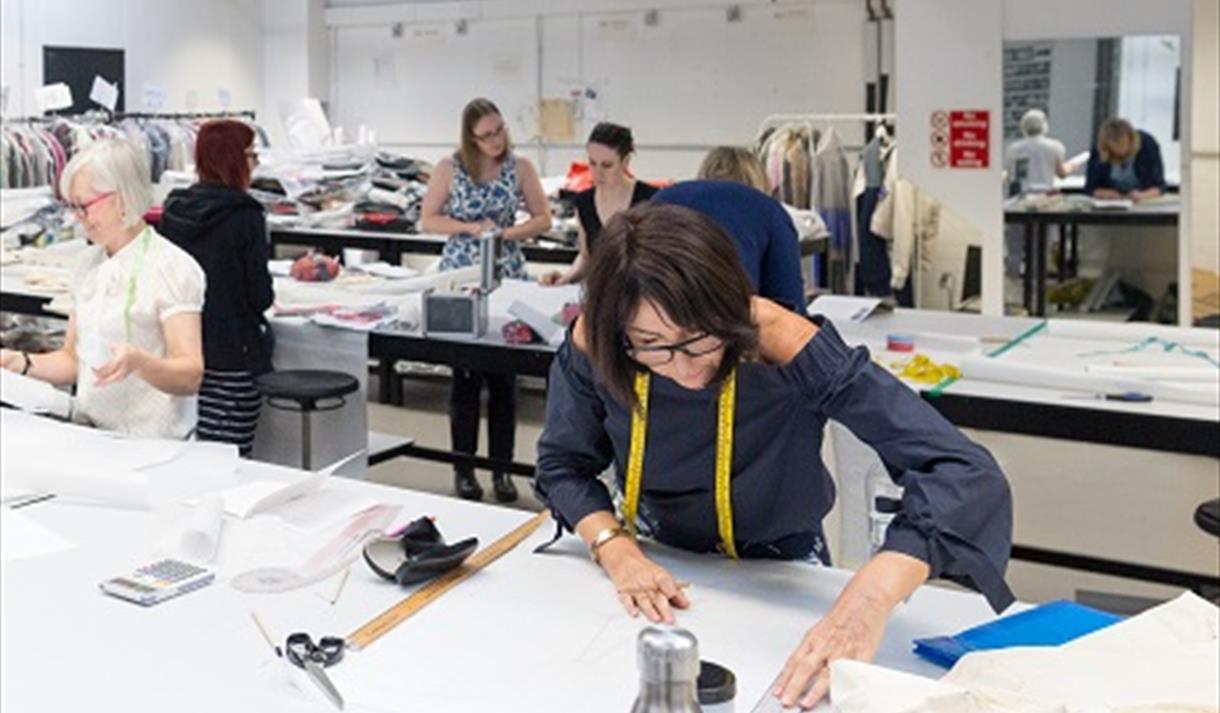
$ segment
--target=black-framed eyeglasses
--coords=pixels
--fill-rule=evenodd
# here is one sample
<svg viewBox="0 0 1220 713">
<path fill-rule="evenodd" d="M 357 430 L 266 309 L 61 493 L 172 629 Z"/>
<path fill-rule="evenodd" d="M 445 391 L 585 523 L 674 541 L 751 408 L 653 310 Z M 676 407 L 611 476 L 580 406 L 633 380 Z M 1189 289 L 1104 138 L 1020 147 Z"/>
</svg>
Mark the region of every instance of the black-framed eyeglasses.
<svg viewBox="0 0 1220 713">
<path fill-rule="evenodd" d="M 623 342 L 625 353 L 632 359 L 642 365 L 651 367 L 664 365 L 672 362 L 676 354 L 680 352 L 688 357 L 693 358 L 705 356 L 721 348 L 724 344 L 724 340 L 708 333 L 704 333 L 674 344 L 664 345 L 634 346 L 624 335 Z"/>
</svg>

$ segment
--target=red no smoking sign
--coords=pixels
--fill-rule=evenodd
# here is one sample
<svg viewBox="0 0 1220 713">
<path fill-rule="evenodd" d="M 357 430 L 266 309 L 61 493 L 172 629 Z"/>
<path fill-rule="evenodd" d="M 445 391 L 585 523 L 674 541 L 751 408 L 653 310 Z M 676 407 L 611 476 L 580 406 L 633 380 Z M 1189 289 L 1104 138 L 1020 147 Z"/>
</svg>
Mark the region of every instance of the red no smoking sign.
<svg viewBox="0 0 1220 713">
<path fill-rule="evenodd" d="M 987 168 L 989 164 L 989 152 L 990 117 L 988 111 L 963 110 L 938 110 L 930 114 L 930 160 L 933 167 L 964 168 Z"/>
</svg>

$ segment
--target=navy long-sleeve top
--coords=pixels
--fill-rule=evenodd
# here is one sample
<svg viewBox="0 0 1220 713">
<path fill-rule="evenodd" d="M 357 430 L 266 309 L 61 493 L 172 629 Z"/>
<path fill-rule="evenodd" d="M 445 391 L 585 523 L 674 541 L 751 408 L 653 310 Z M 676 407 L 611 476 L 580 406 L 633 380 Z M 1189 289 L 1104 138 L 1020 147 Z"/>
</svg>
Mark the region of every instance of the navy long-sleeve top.
<svg viewBox="0 0 1220 713">
<path fill-rule="evenodd" d="M 876 450 L 894 481 L 904 487 L 902 509 L 888 528 L 884 548 L 918 558 L 930 566 L 931 576 L 954 580 L 981 591 L 997 612 L 1014 600 L 1003 578 L 1011 548 L 1012 506 L 1007 480 L 988 451 L 967 439 L 916 394 L 870 360 L 866 348 L 848 348 L 828 320 L 789 364 L 778 366 L 747 362 L 738 366 L 731 485 L 735 545 L 742 557 L 797 559 L 820 558 L 821 522 L 834 503 L 834 485 L 820 456 L 826 420 L 837 420 Z M 597 476 L 613 461 L 620 490 L 624 488 L 631 419 L 629 407 L 616 400 L 599 382 L 586 355 L 568 337 L 551 368 L 544 430 L 538 443 L 535 491 L 568 530 L 595 511 L 613 511 L 611 496 Z M 719 544 L 714 489 L 718 386 L 691 391 L 656 373 L 652 377 L 640 504 L 641 523 L 661 542 L 693 551 L 712 552 Z"/>
<path fill-rule="evenodd" d="M 1140 149 L 1131 160 L 1131 166 L 1137 181 L 1139 190 L 1158 188 L 1164 191 L 1169 187 L 1164 176 L 1164 168 L 1158 142 L 1152 135 L 1139 129 Z M 1098 148 L 1093 146 L 1087 163 L 1085 193 L 1090 195 L 1099 188 L 1119 188 L 1114 183 L 1111 176 L 1114 168 L 1110 163 L 1101 161 Z"/>
<path fill-rule="evenodd" d="M 756 294 L 784 304 L 790 308 L 800 310 L 805 305 L 803 281 L 801 272 L 799 239 L 791 218 L 780 202 L 756 189 L 740 183 L 714 180 L 693 180 L 679 183 L 661 190 L 652 199 L 657 202 L 687 207 L 703 214 L 715 221 L 732 239 L 738 249 L 740 261 L 755 289 Z"/>
</svg>

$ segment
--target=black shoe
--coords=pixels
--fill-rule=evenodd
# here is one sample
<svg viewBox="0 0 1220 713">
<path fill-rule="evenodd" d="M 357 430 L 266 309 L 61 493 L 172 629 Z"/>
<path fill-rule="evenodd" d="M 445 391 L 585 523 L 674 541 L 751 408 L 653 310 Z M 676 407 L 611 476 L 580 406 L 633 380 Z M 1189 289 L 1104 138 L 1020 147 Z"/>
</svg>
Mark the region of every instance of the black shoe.
<svg viewBox="0 0 1220 713">
<path fill-rule="evenodd" d="M 510 475 L 503 473 L 493 473 L 493 488 L 496 500 L 502 503 L 506 503 L 515 502 L 518 498 L 518 492 L 516 487 L 512 480 Z"/>
<path fill-rule="evenodd" d="M 454 484 L 456 494 L 463 499 L 479 501 L 483 499 L 483 490 L 479 484 L 473 472 L 456 472 Z"/>
</svg>

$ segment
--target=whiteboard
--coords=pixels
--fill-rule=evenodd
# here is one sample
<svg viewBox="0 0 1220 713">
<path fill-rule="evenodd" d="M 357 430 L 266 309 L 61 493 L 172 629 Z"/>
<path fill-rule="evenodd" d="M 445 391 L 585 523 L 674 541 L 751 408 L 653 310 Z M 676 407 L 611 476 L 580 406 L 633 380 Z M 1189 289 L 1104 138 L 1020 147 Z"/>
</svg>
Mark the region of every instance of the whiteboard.
<svg viewBox="0 0 1220 713">
<path fill-rule="evenodd" d="M 458 35 L 455 22 L 404 26 L 402 38 L 394 38 L 390 27 L 336 28 L 335 74 L 333 84 L 335 110 L 333 122 L 353 132 L 361 123 L 376 131 L 380 143 L 451 142 L 456 149 L 459 140 L 461 112 L 466 103 L 479 95 L 490 99 L 500 107 L 515 142 L 527 140 L 534 134 L 538 61 L 535 20 L 510 18 L 468 22 L 466 34 Z"/>
<path fill-rule="evenodd" d="M 639 144 L 746 144 L 753 140 L 760 123 L 770 113 L 857 112 L 863 109 L 865 76 L 862 38 L 868 27 L 861 3 L 743 6 L 740 21 L 728 23 L 724 7 L 661 9 L 655 26 L 647 25 L 642 12 L 606 12 L 513 18 L 469 20 L 467 35 L 457 35 L 454 22 L 405 26 L 402 38 L 392 38 L 390 27 L 336 27 L 334 90 L 336 122 L 354 130 L 361 122 L 375 129 L 381 143 L 405 145 L 457 141 L 461 107 L 473 96 L 484 95 L 499 104 L 518 144 L 526 143 L 536 132 L 536 101 L 541 98 L 567 97 L 584 87 L 594 88 L 597 98 L 583 98 L 577 106 L 577 135 L 582 138 L 598 120 L 612 120 L 632 127 Z M 836 125 L 849 145 L 861 141 L 861 129 L 855 125 Z"/>
</svg>

